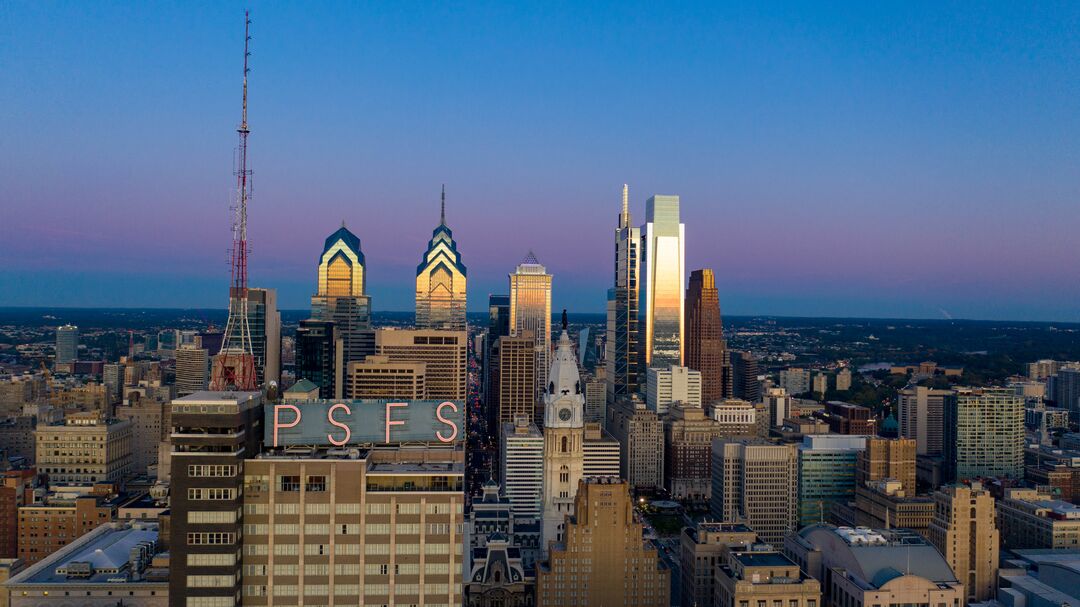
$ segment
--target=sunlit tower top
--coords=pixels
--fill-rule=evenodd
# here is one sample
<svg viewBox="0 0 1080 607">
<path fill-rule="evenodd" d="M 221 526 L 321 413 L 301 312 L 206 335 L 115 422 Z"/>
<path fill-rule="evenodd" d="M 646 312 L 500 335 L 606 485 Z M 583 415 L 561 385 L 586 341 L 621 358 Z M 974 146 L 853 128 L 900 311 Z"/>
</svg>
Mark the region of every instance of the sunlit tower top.
<svg viewBox="0 0 1080 607">
<path fill-rule="evenodd" d="M 236 168 L 237 186 L 231 257 L 231 278 L 229 315 L 224 333 L 222 349 L 214 360 L 210 388 L 214 390 L 233 390 L 252 391 L 256 389 L 256 375 L 252 340 L 248 317 L 247 256 L 248 252 L 247 233 L 247 204 L 251 196 L 251 172 L 247 166 L 247 143 L 249 131 L 247 120 L 247 88 L 250 34 L 250 23 L 249 12 L 245 10 L 245 29 L 242 107 L 242 120 L 237 130 L 239 137 Z"/>
<path fill-rule="evenodd" d="M 466 292 L 467 270 L 463 263 L 451 230 L 446 224 L 445 211 L 445 185 L 442 189 L 440 223 L 434 230 L 421 262 L 417 267 L 415 300 L 416 304 L 415 326 L 422 329 L 466 330 Z"/>
</svg>

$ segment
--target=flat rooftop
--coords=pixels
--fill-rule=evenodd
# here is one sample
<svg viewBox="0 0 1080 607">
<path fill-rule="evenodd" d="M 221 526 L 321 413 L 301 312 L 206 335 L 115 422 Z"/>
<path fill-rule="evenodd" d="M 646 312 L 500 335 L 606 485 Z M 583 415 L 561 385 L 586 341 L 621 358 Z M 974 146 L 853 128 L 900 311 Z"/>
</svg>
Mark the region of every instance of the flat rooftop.
<svg viewBox="0 0 1080 607">
<path fill-rule="evenodd" d="M 781 553 L 777 552 L 734 552 L 731 556 L 745 567 L 773 567 L 796 566 L 793 562 Z"/>
<path fill-rule="evenodd" d="M 160 581 L 145 580 L 140 582 L 131 581 L 129 560 L 132 549 L 142 544 L 157 545 L 159 530 L 157 523 L 137 522 L 128 524 L 112 523 L 101 526 L 9 580 L 8 585 L 13 586 L 21 584 L 44 584 L 48 585 L 65 584 L 140 583 L 167 583 L 167 578 Z M 147 561 L 159 552 L 151 548 Z M 69 571 L 82 571 L 70 576 Z"/>
</svg>

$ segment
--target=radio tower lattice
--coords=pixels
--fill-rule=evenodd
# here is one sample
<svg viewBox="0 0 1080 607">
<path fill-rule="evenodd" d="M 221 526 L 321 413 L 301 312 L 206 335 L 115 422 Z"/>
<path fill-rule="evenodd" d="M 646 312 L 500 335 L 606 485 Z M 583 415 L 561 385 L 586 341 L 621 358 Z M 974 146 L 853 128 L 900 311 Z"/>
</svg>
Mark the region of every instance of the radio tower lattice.
<svg viewBox="0 0 1080 607">
<path fill-rule="evenodd" d="M 245 30 L 242 119 L 238 129 L 239 141 L 236 176 L 237 180 L 237 198 L 233 223 L 233 239 L 231 255 L 231 279 L 229 313 L 220 353 L 214 359 L 210 386 L 211 390 L 228 390 L 251 391 L 257 390 L 255 364 L 248 314 L 247 251 L 247 204 L 251 196 L 251 172 L 247 166 L 247 145 L 249 130 L 247 122 L 247 86 L 250 33 L 249 11 L 245 11 Z"/>
</svg>

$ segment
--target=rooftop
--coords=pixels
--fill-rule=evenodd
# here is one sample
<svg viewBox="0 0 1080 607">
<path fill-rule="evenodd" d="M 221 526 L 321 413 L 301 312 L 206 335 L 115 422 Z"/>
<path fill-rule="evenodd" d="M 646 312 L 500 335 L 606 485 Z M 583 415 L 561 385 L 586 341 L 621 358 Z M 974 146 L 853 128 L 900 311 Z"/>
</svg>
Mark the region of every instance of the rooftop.
<svg viewBox="0 0 1080 607">
<path fill-rule="evenodd" d="M 794 566 L 794 563 L 782 554 L 778 552 L 760 551 L 752 552 L 736 552 L 732 553 L 732 557 L 745 567 L 775 567 Z"/>
<path fill-rule="evenodd" d="M 167 576 L 156 576 L 143 580 L 132 580 L 132 566 L 138 572 L 144 570 L 159 549 L 158 540 L 159 527 L 157 523 L 145 522 L 128 523 L 109 523 L 99 527 L 15 576 L 8 583 L 9 587 L 24 584 L 47 584 L 152 583 L 167 584 Z"/>
</svg>

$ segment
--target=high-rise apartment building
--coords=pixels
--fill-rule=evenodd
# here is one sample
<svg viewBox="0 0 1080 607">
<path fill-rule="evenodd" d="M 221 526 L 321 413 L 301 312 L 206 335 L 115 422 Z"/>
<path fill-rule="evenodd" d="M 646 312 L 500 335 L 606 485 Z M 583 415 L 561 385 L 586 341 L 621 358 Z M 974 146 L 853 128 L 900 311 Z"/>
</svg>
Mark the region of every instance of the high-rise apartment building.
<svg viewBox="0 0 1080 607">
<path fill-rule="evenodd" d="M 779 386 L 784 389 L 791 395 L 799 395 L 807 393 L 811 391 L 811 371 L 805 368 L 791 367 L 792 368 L 782 369 L 779 373 Z"/>
<path fill-rule="evenodd" d="M 319 260 L 317 289 L 311 300 L 311 315 L 314 320 L 330 321 L 334 322 L 334 338 L 342 344 L 336 353 L 343 374 L 349 362 L 363 360 L 368 355 L 374 353 L 374 335 L 371 328 L 371 300 L 366 291 L 366 265 L 359 238 L 343 225 L 327 238 Z M 342 389 L 338 388 L 338 398 Z"/>
<path fill-rule="evenodd" d="M 703 372 L 680 366 L 671 366 L 666 368 L 649 367 L 646 372 L 646 403 L 649 409 L 661 416 L 665 415 L 673 403 L 682 403 L 699 407 L 703 404 Z"/>
<path fill-rule="evenodd" d="M 57 328 L 56 332 L 55 357 L 56 364 L 65 365 L 73 363 L 77 360 L 78 356 L 79 338 L 79 330 L 77 326 L 67 324 Z"/>
<path fill-rule="evenodd" d="M 916 491 L 916 443 L 914 439 L 900 438 L 896 439 L 874 438 L 867 438 L 864 451 L 859 454 L 857 460 L 856 481 L 858 486 L 864 486 L 888 479 L 898 481 L 901 491 L 913 496 Z"/>
<path fill-rule="evenodd" d="M 536 343 L 532 332 L 525 331 L 519 336 L 500 336 L 497 347 L 498 363 L 495 367 L 497 371 L 497 380 L 493 385 L 496 389 L 493 394 L 497 400 L 495 427 L 522 417 L 535 421 L 536 409 L 536 360 L 537 356 Z"/>
<path fill-rule="evenodd" d="M 799 527 L 828 521 L 833 504 L 850 502 L 854 497 L 856 484 L 856 462 L 858 454 L 866 447 L 866 437 L 841 435 L 805 435 L 802 444 L 798 447 Z"/>
<path fill-rule="evenodd" d="M 200 348 L 193 344 L 182 344 L 175 352 L 175 383 L 178 396 L 185 396 L 198 391 L 206 390 L 209 380 L 209 366 L 210 356 L 206 349 Z"/>
<path fill-rule="evenodd" d="M 66 416 L 62 422 L 39 425 L 35 432 L 36 454 L 36 464 L 40 473 L 47 474 L 53 483 L 85 483 L 120 482 L 132 473 L 132 430 L 130 421 L 107 418 L 100 410 L 84 413 L 73 413 Z"/>
<path fill-rule="evenodd" d="M 942 390 L 919 386 L 900 390 L 897 399 L 897 406 L 900 436 L 916 440 L 918 455 L 941 456 L 944 448 L 943 435 L 945 410 L 955 402 L 956 394 L 954 390 Z"/>
<path fill-rule="evenodd" d="M 685 321 L 684 293 L 685 289 L 685 227 L 680 221 L 680 197 L 655 195 L 646 201 L 646 221 L 641 230 L 640 300 L 639 304 L 640 334 L 643 368 L 684 365 Z"/>
<path fill-rule="evenodd" d="M 1007 388 L 962 390 L 944 411 L 944 460 L 946 480 L 957 481 L 982 477 L 1004 476 L 1014 479 L 1022 479 L 1024 474 L 1024 399 Z"/>
<path fill-rule="evenodd" d="M 607 312 L 606 359 L 607 404 L 612 404 L 639 391 L 639 381 L 641 351 L 639 337 L 639 309 L 640 229 L 632 226 L 628 200 L 628 186 L 624 184 L 622 194 L 622 206 L 615 234 L 614 285 L 609 291 Z"/>
<path fill-rule="evenodd" d="M 466 331 L 466 291 L 467 269 L 463 263 L 451 230 L 446 224 L 445 213 L 445 185 L 442 194 L 440 224 L 432 231 L 432 237 L 417 269 L 416 282 L 416 309 L 415 324 L 417 329 L 433 329 L 459 331 Z"/>
<path fill-rule="evenodd" d="M 656 412 L 648 409 L 645 402 L 635 394 L 608 407 L 607 428 L 621 445 L 620 462 L 620 477 L 626 480 L 634 488 L 640 490 L 652 490 L 664 488 L 664 435 L 663 420 Z"/>
<path fill-rule="evenodd" d="M 686 366 L 700 372 L 702 376 L 702 402 L 709 403 L 732 397 L 732 369 L 723 332 L 718 293 L 713 272 L 710 268 L 691 271 L 685 302 L 686 318 Z"/>
<path fill-rule="evenodd" d="M 248 322 L 252 340 L 252 352 L 254 356 L 258 386 L 269 382 L 280 383 L 281 377 L 281 321 L 280 312 L 277 307 L 276 289 L 248 288 Z"/>
<path fill-rule="evenodd" d="M 307 453 L 269 452 L 244 462 L 243 574 L 240 581 L 244 605 L 423 605 L 443 607 L 463 605 L 462 580 L 464 537 L 464 466 L 462 450 L 377 448 L 370 450 L 314 450 Z M 195 574 L 188 581 L 202 581 Z"/>
<path fill-rule="evenodd" d="M 742 521 L 755 531 L 763 542 L 779 545 L 787 533 L 795 530 L 798 518 L 798 458 L 795 445 L 770 443 L 758 440 L 722 438 L 714 440 L 712 447 L 712 475 L 711 514 L 716 521 Z"/>
<path fill-rule="evenodd" d="M 837 372 L 835 379 L 835 387 L 837 391 L 843 392 L 851 389 L 852 381 L 852 371 L 848 368 L 844 368 Z"/>
<path fill-rule="evenodd" d="M 652 605 L 659 607 L 669 605 L 670 571 L 663 565 L 655 548 L 643 541 L 642 525 L 634 520 L 633 503 L 626 483 L 613 478 L 581 479 L 576 491 L 574 516 L 566 518 L 565 541 L 551 546 L 547 560 L 537 565 L 537 607 L 563 606 Z"/>
<path fill-rule="evenodd" d="M 467 397 L 468 363 L 468 337 L 465 331 L 378 329 L 376 333 L 376 353 L 392 362 L 421 362 L 425 364 L 425 381 L 428 398 L 435 399 L 465 401 Z"/>
<path fill-rule="evenodd" d="M 535 340 L 536 356 L 536 386 L 534 393 L 538 399 L 547 386 L 551 346 L 551 301 L 552 277 L 531 251 L 509 276 L 509 324 L 510 336 L 519 337 L 530 331 Z"/>
<path fill-rule="evenodd" d="M 242 571 L 244 460 L 255 457 L 260 451 L 263 434 L 263 400 L 260 392 L 216 392 L 206 391 L 176 399 L 171 403 L 172 444 L 170 484 L 170 556 L 169 604 L 173 607 L 191 607 L 195 605 L 238 605 L 244 575 Z"/>
<path fill-rule="evenodd" d="M 665 436 L 664 477 L 666 487 L 672 499 L 707 503 L 711 493 L 711 446 L 714 439 L 723 436 L 717 422 L 707 416 L 700 406 L 675 403 L 663 420 Z"/>
<path fill-rule="evenodd" d="M 392 361 L 386 356 L 370 355 L 362 362 L 350 362 L 346 378 L 346 398 L 359 399 L 385 399 L 422 400 L 428 398 L 425 381 L 426 367 L 424 362 Z"/>
<path fill-rule="evenodd" d="M 994 597 L 997 585 L 1000 540 L 996 522 L 995 498 L 977 482 L 967 486 L 948 486 L 934 493 L 935 513 L 929 527 L 927 537 L 944 557 L 959 580 L 964 584 L 969 602 L 986 601 Z"/>
<path fill-rule="evenodd" d="M 341 344 L 336 337 L 334 322 L 321 320 L 310 319 L 300 321 L 296 334 L 296 380 L 306 379 L 319 387 L 319 397 L 329 399 L 344 394 L 343 361 L 339 353 Z M 337 392 L 340 385 L 341 392 Z"/>
<path fill-rule="evenodd" d="M 733 397 L 751 402 L 758 402 L 761 396 L 760 367 L 757 359 L 750 351 L 730 351 L 729 356 L 732 368 Z"/>
</svg>

